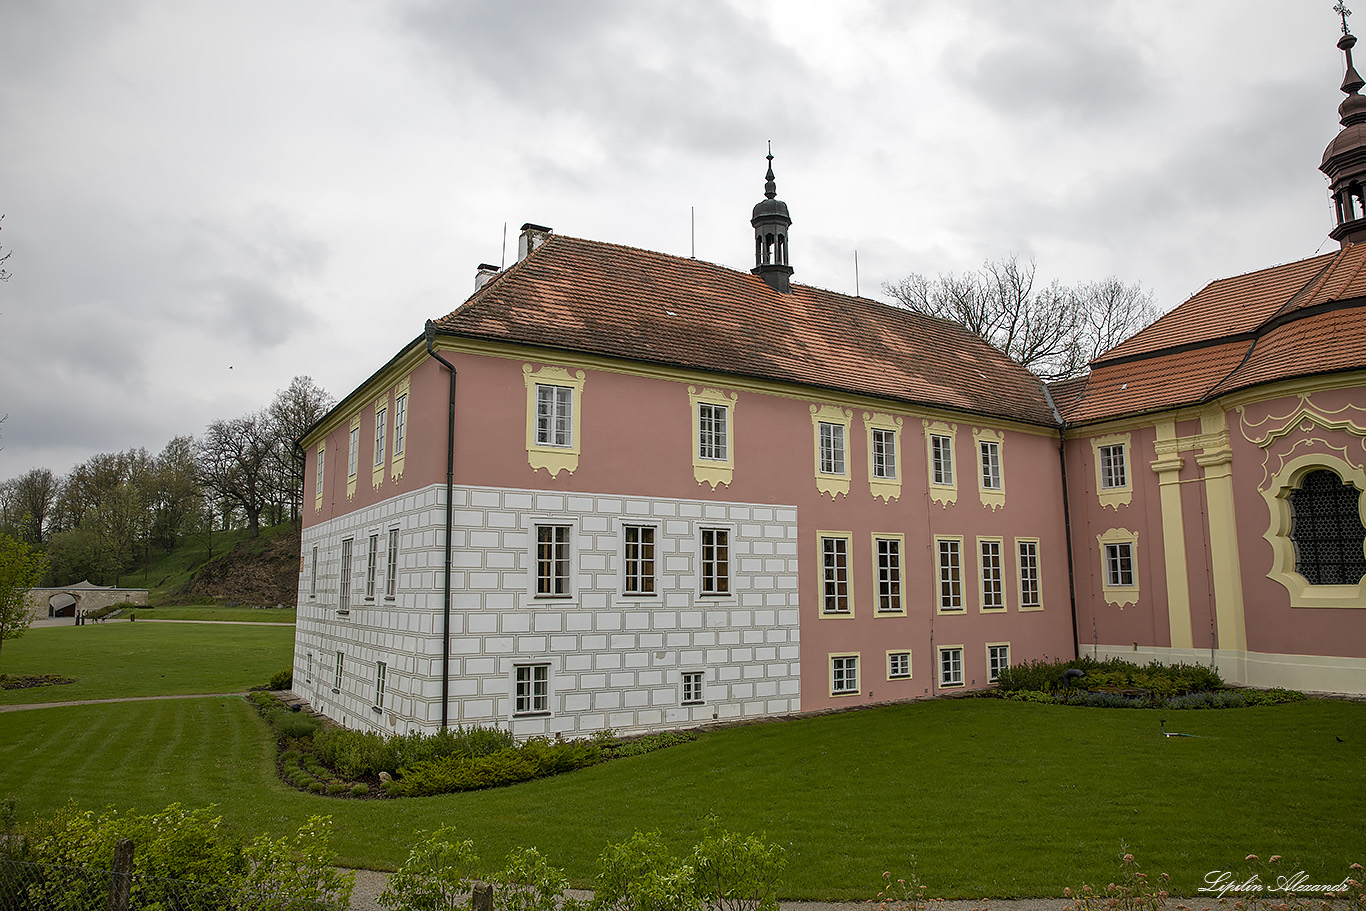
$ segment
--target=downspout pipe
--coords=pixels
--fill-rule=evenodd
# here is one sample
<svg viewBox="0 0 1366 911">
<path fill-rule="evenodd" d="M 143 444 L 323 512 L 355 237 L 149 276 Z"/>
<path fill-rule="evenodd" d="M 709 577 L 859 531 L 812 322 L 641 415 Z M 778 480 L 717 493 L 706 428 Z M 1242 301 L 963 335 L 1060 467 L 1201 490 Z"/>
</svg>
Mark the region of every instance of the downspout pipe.
<svg viewBox="0 0 1366 911">
<path fill-rule="evenodd" d="M 1064 516 L 1065 544 L 1067 553 L 1070 610 L 1071 616 L 1075 659 L 1080 658 L 1075 571 L 1065 448 L 1067 423 L 1056 406 L 1046 383 L 1040 383 L 1047 403 L 1052 411 L 1058 426 L 1059 438 L 1058 450 L 1062 489 Z"/>
<path fill-rule="evenodd" d="M 445 534 L 442 636 L 441 729 L 446 730 L 448 725 L 450 674 L 450 632 L 452 593 L 451 585 L 453 554 L 453 482 L 456 384 L 457 372 L 455 366 L 435 350 L 436 323 L 429 319 L 425 325 L 425 340 L 427 353 L 447 368 L 449 376 L 447 453 L 445 511 Z"/>
</svg>

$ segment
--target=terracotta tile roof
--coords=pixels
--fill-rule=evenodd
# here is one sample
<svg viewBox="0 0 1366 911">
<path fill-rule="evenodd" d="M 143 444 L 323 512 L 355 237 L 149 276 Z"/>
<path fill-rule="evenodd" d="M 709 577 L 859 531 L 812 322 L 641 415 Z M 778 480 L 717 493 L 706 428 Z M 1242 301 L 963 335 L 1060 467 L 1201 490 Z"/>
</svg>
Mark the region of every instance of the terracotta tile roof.
<svg viewBox="0 0 1366 911">
<path fill-rule="evenodd" d="M 437 322 L 439 333 L 528 344 L 816 387 L 1050 425 L 1057 424 L 1039 379 L 960 325 L 873 301 L 793 283 L 790 295 L 773 291 L 758 276 L 699 261 L 611 244 L 553 234 L 540 248 L 476 292 L 464 304 Z"/>
<path fill-rule="evenodd" d="M 1083 423 L 1195 404 L 1239 389 L 1300 376 L 1366 368 L 1366 245 L 1350 245 L 1339 251 L 1213 283 L 1157 322 L 1091 363 L 1092 371 L 1081 386 L 1059 384 L 1050 388 L 1066 422 Z"/>
</svg>

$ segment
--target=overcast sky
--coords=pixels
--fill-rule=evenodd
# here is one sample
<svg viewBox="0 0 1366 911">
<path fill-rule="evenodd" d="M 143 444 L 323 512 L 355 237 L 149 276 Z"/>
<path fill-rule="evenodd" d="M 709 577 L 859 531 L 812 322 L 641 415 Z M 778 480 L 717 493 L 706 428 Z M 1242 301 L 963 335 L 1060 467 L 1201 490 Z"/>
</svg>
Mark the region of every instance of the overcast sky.
<svg viewBox="0 0 1366 911">
<path fill-rule="evenodd" d="M 791 207 L 793 280 L 849 293 L 871 296 L 906 273 L 964 271 L 1012 252 L 1036 259 L 1041 276 L 1069 283 L 1112 276 L 1150 288 L 1166 310 L 1212 280 L 1333 249 L 1326 181 L 1316 168 L 1337 124 L 1343 66 L 1332 0 L 903 0 L 830 2 L 334 0 L 6 0 L 0 10 L 0 245 L 13 253 L 0 307 L 0 480 L 43 465 L 62 475 L 95 453 L 144 446 L 154 454 L 171 438 L 263 407 L 299 373 L 341 397 L 471 292 L 478 262 L 498 263 L 515 258 L 517 229 L 528 220 L 564 233 L 689 256 L 694 212 L 696 257 L 744 270 L 752 266 L 751 206 L 762 197 L 765 143 L 772 139 L 779 195 Z"/>
</svg>

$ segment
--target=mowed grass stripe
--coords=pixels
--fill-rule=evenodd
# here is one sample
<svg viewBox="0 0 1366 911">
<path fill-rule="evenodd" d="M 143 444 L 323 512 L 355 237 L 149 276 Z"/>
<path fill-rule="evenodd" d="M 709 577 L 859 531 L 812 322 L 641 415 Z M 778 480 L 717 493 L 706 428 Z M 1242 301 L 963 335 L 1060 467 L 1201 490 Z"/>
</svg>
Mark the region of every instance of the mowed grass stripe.
<svg viewBox="0 0 1366 911">
<path fill-rule="evenodd" d="M 0 704 L 25 704 L 141 696 L 238 692 L 266 683 L 272 674 L 291 667 L 294 631 L 289 625 L 141 623 L 134 622 L 31 629 L 20 638 L 6 641 L 0 651 L 0 670 L 7 674 L 56 674 L 76 679 L 74 684 L 0 691 Z"/>
</svg>

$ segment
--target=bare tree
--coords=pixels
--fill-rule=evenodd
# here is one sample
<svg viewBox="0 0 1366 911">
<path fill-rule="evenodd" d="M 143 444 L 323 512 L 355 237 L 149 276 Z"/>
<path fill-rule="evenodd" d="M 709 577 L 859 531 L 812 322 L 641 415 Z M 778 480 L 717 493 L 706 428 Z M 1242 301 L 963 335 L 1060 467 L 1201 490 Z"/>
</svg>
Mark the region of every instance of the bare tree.
<svg viewBox="0 0 1366 911">
<path fill-rule="evenodd" d="M 0 257 L 0 282 L 7 282 L 11 276 L 11 272 L 4 268 L 4 263 L 10 259 L 13 251 L 5 251 Z M 0 213 L 0 222 L 4 220 L 4 215 Z M 1 245 L 0 249 L 4 249 Z"/>
<path fill-rule="evenodd" d="M 262 411 L 232 420 L 212 422 L 196 447 L 199 483 L 224 501 L 240 507 L 247 519 L 250 538 L 259 535 L 261 515 L 269 505 L 272 492 L 272 463 L 275 458 L 276 436 L 266 413 Z"/>
<path fill-rule="evenodd" d="M 301 510 L 303 480 L 303 467 L 294 450 L 296 441 L 335 405 L 334 397 L 315 383 L 310 376 L 295 376 L 287 388 L 278 391 L 268 411 L 272 426 L 277 437 L 276 468 L 285 485 L 286 500 L 289 506 L 291 519 L 297 520 Z"/>
<path fill-rule="evenodd" d="M 41 545 L 46 538 L 49 518 L 59 486 L 58 481 L 50 469 L 42 468 L 31 470 L 13 481 L 9 501 L 6 505 L 6 512 L 13 511 L 17 519 L 17 525 L 21 539 L 32 545 Z"/>
<path fill-rule="evenodd" d="M 884 290 L 900 305 L 925 314 L 958 322 L 1044 379 L 1053 381 L 1082 373 L 1089 361 L 1158 316 L 1151 293 L 1111 278 L 1101 282 L 1066 287 L 1055 281 L 1045 287 L 1037 285 L 1035 262 L 1023 263 L 1013 254 L 999 261 L 988 261 L 976 273 L 942 274 L 933 280 L 916 272 L 897 283 L 885 283 Z"/>
</svg>

